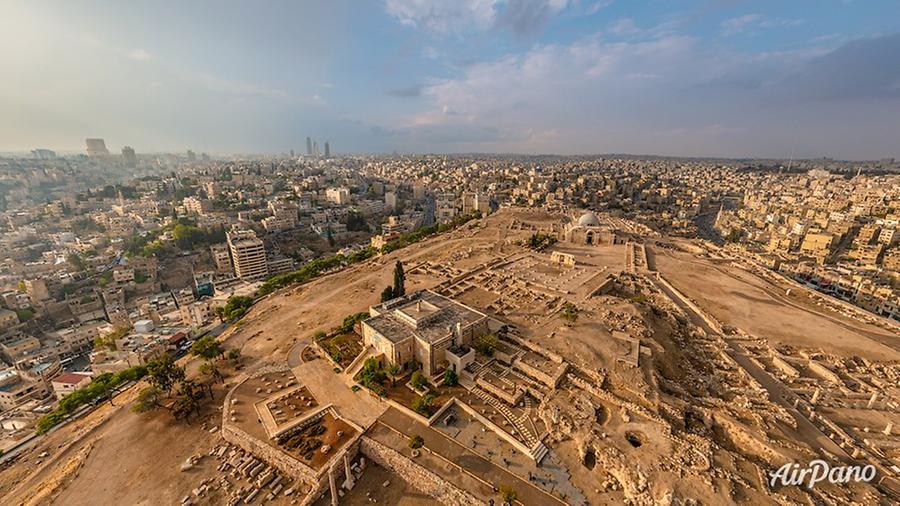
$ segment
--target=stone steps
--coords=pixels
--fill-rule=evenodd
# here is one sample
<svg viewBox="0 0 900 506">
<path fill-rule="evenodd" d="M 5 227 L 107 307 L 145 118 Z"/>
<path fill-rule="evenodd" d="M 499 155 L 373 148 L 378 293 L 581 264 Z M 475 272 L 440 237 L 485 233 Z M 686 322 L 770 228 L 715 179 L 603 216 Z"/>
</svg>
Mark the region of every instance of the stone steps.
<svg viewBox="0 0 900 506">
<path fill-rule="evenodd" d="M 526 444 L 533 446 L 538 442 L 537 438 L 527 428 L 524 424 L 521 419 L 517 418 L 507 406 L 483 390 L 477 388 L 472 391 L 478 397 L 494 408 L 509 421 L 520 435 L 525 438 Z"/>
</svg>

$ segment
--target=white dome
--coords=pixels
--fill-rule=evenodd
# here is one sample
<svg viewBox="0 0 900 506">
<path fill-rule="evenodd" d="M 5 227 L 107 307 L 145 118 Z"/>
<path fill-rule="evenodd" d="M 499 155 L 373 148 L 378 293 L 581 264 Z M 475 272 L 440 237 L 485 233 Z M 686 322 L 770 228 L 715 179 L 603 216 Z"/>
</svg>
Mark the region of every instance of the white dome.
<svg viewBox="0 0 900 506">
<path fill-rule="evenodd" d="M 588 211 L 581 216 L 578 220 L 577 223 L 578 226 L 600 226 L 600 222 L 598 218 L 594 212 Z"/>
</svg>

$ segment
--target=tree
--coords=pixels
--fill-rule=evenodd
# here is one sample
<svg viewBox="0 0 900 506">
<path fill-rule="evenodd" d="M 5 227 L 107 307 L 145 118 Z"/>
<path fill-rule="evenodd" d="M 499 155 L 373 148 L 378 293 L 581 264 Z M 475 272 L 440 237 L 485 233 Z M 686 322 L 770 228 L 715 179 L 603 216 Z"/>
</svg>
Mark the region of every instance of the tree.
<svg viewBox="0 0 900 506">
<path fill-rule="evenodd" d="M 362 368 L 358 376 L 360 383 L 380 395 L 384 394 L 384 390 L 383 383 L 386 377 L 386 373 L 380 369 L 380 364 L 375 358 L 371 357 L 366 359 Z"/>
<path fill-rule="evenodd" d="M 401 371 L 400 365 L 396 364 L 390 364 L 387 369 L 387 373 L 391 380 L 391 386 L 393 387 L 396 379 L 399 375 Z"/>
<path fill-rule="evenodd" d="M 725 239 L 727 242 L 736 243 L 740 241 L 743 235 L 743 231 L 739 228 L 731 228 L 728 234 Z"/>
<path fill-rule="evenodd" d="M 450 387 L 456 386 L 458 383 L 458 377 L 454 370 L 449 368 L 444 372 L 443 383 L 444 385 Z"/>
<path fill-rule="evenodd" d="M 501 498 L 504 505 L 512 505 L 517 499 L 517 493 L 511 486 L 507 485 L 501 485 L 500 488 Z"/>
<path fill-rule="evenodd" d="M 118 386 L 112 373 L 104 373 L 93 379 L 88 388 L 95 394 L 95 398 L 106 398 L 110 404 L 114 406 L 113 399 L 113 393 Z"/>
<path fill-rule="evenodd" d="M 224 308 L 224 315 L 227 321 L 233 322 L 241 318 L 254 303 L 254 297 L 237 295 L 231 295 L 228 299 Z"/>
<path fill-rule="evenodd" d="M 416 449 L 420 448 L 424 446 L 424 440 L 421 435 L 415 434 L 417 435 L 410 436 L 408 440 L 408 445 L 410 449 Z"/>
<path fill-rule="evenodd" d="M 567 302 L 564 306 L 561 318 L 566 321 L 568 326 L 574 325 L 578 318 L 579 314 L 579 310 L 574 304 Z"/>
<path fill-rule="evenodd" d="M 357 322 L 362 321 L 367 319 L 371 316 L 367 311 L 363 311 L 358 313 L 352 314 L 345 317 L 340 328 L 340 331 L 345 334 L 353 331 Z"/>
<path fill-rule="evenodd" d="M 142 389 L 136 398 L 132 411 L 138 413 L 148 412 L 159 407 L 161 402 L 161 396 L 162 392 L 155 386 L 149 386 Z"/>
<path fill-rule="evenodd" d="M 429 416 L 436 396 L 433 393 L 429 392 L 413 400 L 411 407 L 417 412 L 425 416 Z"/>
<path fill-rule="evenodd" d="M 498 337 L 492 333 L 488 333 L 477 337 L 473 340 L 473 345 L 479 353 L 485 356 L 492 356 L 495 349 L 499 342 Z"/>
<path fill-rule="evenodd" d="M 406 294 L 405 285 L 405 275 L 402 262 L 398 260 L 395 265 L 394 276 L 393 292 L 394 298 L 401 297 Z"/>
<path fill-rule="evenodd" d="M 195 341 L 190 348 L 190 354 L 203 359 L 207 361 L 211 361 L 218 357 L 224 357 L 224 351 L 218 341 L 211 335 L 207 335 Z"/>
<path fill-rule="evenodd" d="M 217 316 L 220 322 L 224 322 L 225 320 L 225 310 L 223 306 L 217 306 L 213 309 L 216 316 Z"/>
<path fill-rule="evenodd" d="M 415 389 L 420 390 L 427 386 L 427 381 L 424 375 L 418 369 L 411 375 L 410 383 Z"/>
<path fill-rule="evenodd" d="M 115 327 L 112 331 L 96 338 L 94 342 L 95 347 L 105 347 L 114 352 L 117 348 L 116 341 L 127 335 L 130 331 L 132 327 L 123 325 Z"/>
<path fill-rule="evenodd" d="M 185 419 L 189 424 L 191 414 L 200 415 L 200 399 L 202 399 L 204 394 L 194 381 L 190 380 L 183 380 L 180 385 L 178 396 L 173 406 L 172 411 L 176 419 Z"/>
<path fill-rule="evenodd" d="M 171 234 L 177 246 L 182 250 L 191 250 L 197 245 L 205 240 L 206 233 L 201 229 L 191 224 L 180 222 L 173 227 Z"/>
<path fill-rule="evenodd" d="M 389 285 L 382 291 L 381 296 L 381 303 L 386 302 L 395 298 L 393 294 L 394 294 L 393 287 Z"/>
<path fill-rule="evenodd" d="M 33 309 L 29 308 L 23 309 L 16 309 L 15 312 L 20 322 L 25 322 L 29 320 L 33 317 L 35 313 Z"/>
<path fill-rule="evenodd" d="M 241 356 L 241 353 L 239 349 L 235 348 L 232 349 L 227 352 L 227 358 L 234 363 L 236 363 L 240 360 Z"/>
<path fill-rule="evenodd" d="M 163 391 L 169 394 L 174 386 L 179 382 L 183 381 L 185 377 L 185 372 L 183 368 L 177 365 L 172 357 L 168 354 L 164 354 L 159 357 L 147 363 L 147 371 L 150 384 Z"/>
<path fill-rule="evenodd" d="M 531 235 L 528 241 L 528 245 L 531 249 L 540 250 L 557 242 L 556 237 L 546 234 L 536 233 Z"/>
<path fill-rule="evenodd" d="M 67 256 L 67 262 L 77 271 L 84 271 L 87 266 L 83 259 L 78 253 L 73 253 Z"/>
<path fill-rule="evenodd" d="M 362 231 L 369 232 L 369 227 L 363 215 L 358 212 L 350 212 L 347 216 L 345 223 L 348 231 Z"/>
<path fill-rule="evenodd" d="M 218 367 L 215 363 L 211 361 L 207 361 L 200 365 L 199 370 L 201 374 L 209 378 L 214 382 L 219 382 L 224 381 L 224 378 L 220 371 Z"/>
</svg>

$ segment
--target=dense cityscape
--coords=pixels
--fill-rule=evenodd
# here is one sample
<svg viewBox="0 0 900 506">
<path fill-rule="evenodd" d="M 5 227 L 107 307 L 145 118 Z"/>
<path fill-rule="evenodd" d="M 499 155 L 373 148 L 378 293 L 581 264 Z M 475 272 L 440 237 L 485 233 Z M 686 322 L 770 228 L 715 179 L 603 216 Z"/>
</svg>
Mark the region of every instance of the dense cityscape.
<svg viewBox="0 0 900 506">
<path fill-rule="evenodd" d="M 893 0 L 330 0 L 326 1 L 0 0 L 0 488 L 0 505 L 355 506 L 511 506 L 900 505 L 900 2 Z"/>
<path fill-rule="evenodd" d="M 613 401 L 616 381 L 632 367 L 683 385 L 660 365 L 645 365 L 644 352 L 656 361 L 654 320 L 609 311 L 623 300 L 658 315 L 695 314 L 707 354 L 717 333 L 737 340 L 764 372 L 747 369 L 751 384 L 761 373 L 780 378 L 798 399 L 781 410 L 807 408 L 809 413 L 775 415 L 823 421 L 843 451 L 864 452 L 884 475 L 885 493 L 897 493 L 893 420 L 900 412 L 896 402 L 900 280 L 900 165 L 889 159 L 870 162 L 826 160 L 720 160 L 606 155 L 593 157 L 466 155 L 337 156 L 308 137 L 303 154 L 219 159 L 197 153 L 142 154 L 129 147 L 111 155 L 102 139 L 87 139 L 85 154 L 61 156 L 44 149 L 2 160 L 2 357 L 0 401 L 5 466 L 32 459 L 41 440 L 97 417 L 117 398 L 133 399 L 138 412 L 170 411 L 173 421 L 201 418 L 216 426 L 204 413 L 222 398 L 212 393 L 229 375 L 259 370 L 248 380 L 283 386 L 267 399 L 299 394 L 309 405 L 330 404 L 324 415 L 359 432 L 380 427 L 371 417 L 385 408 L 371 407 L 359 418 L 352 414 L 370 401 L 293 386 L 313 379 L 281 380 L 270 350 L 248 347 L 249 339 L 268 333 L 288 362 L 322 361 L 357 389 L 366 388 L 397 405 L 382 417 L 408 412 L 429 426 L 438 411 L 457 418 L 485 403 L 498 411 L 483 421 L 511 446 L 536 491 L 509 492 L 593 502 L 606 494 L 636 501 L 650 490 L 614 473 L 603 488 L 586 490 L 572 469 L 543 483 L 537 479 L 547 468 L 566 467 L 573 450 L 582 461 L 603 459 L 586 435 L 570 434 L 582 447 L 557 447 L 550 408 L 553 392 L 594 391 L 597 419 L 620 416 L 659 418 L 627 395 Z M 716 312 L 723 300 L 705 299 L 721 281 L 704 277 L 710 268 L 755 277 L 774 306 L 793 307 L 855 332 L 847 335 L 761 336 L 740 317 L 754 308 Z M 268 326 L 265 316 L 321 277 L 341 279 L 361 269 L 394 271 L 385 289 L 368 281 L 330 312 L 346 308 L 347 318 L 333 331 L 327 318 L 297 321 L 309 343 Z M 416 298 L 416 311 L 460 305 L 443 318 L 457 318 L 470 332 L 435 359 L 383 347 L 377 336 L 395 331 L 400 322 L 369 327 L 386 309 Z M 570 342 L 540 343 L 540 332 L 566 333 L 586 319 L 602 322 L 611 342 L 636 343 L 625 355 L 601 345 L 589 361 Z M 843 405 L 861 397 L 886 420 L 882 426 L 858 428 L 852 415 L 838 412 L 831 421 L 822 407 Z M 665 281 L 667 257 L 676 253 L 710 263 L 692 277 Z M 729 475 L 731 500 L 759 492 L 737 468 Z M 317 481 L 283 475 L 293 492 L 318 497 Z M 440 251 L 440 246 L 460 235 L 486 235 L 464 250 Z M 257 402 L 239 386 L 230 396 L 248 395 L 251 400 L 225 402 L 233 423 L 243 421 L 233 405 Z M 222 489 L 213 501 L 244 498 L 251 488 Z M 206 357 L 189 381 L 176 363 Z M 395 392 L 394 377 L 410 373 L 409 393 Z M 769 325 L 790 328 L 792 317 L 777 311 Z M 272 414 L 271 441 L 288 422 Z M 703 395 L 668 385 L 669 396 Z M 478 501 L 482 491 L 462 489 L 458 493 Z M 689 412 L 715 427 L 715 415 Z M 730 292 L 756 301 L 740 285 Z M 867 493 L 847 489 L 844 500 Z M 483 315 L 474 324 L 464 315 Z"/>
</svg>

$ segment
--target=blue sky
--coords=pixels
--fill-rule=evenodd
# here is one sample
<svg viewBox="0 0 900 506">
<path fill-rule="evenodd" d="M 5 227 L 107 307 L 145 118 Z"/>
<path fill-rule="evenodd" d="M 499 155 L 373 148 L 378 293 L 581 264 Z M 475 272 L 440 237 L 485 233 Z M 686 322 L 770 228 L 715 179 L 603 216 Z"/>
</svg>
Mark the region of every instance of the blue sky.
<svg viewBox="0 0 900 506">
<path fill-rule="evenodd" d="M 102 136 L 113 150 L 132 144 L 139 152 L 192 149 L 220 153 L 279 152 L 303 149 L 306 135 L 331 142 L 335 152 L 418 152 L 627 153 L 711 156 L 877 158 L 900 155 L 900 8 L 898 0 L 407 0 L 302 2 L 170 1 L 0 1 L 0 150 L 25 150 L 40 146 L 61 150 L 82 150 L 84 137 Z"/>
</svg>

